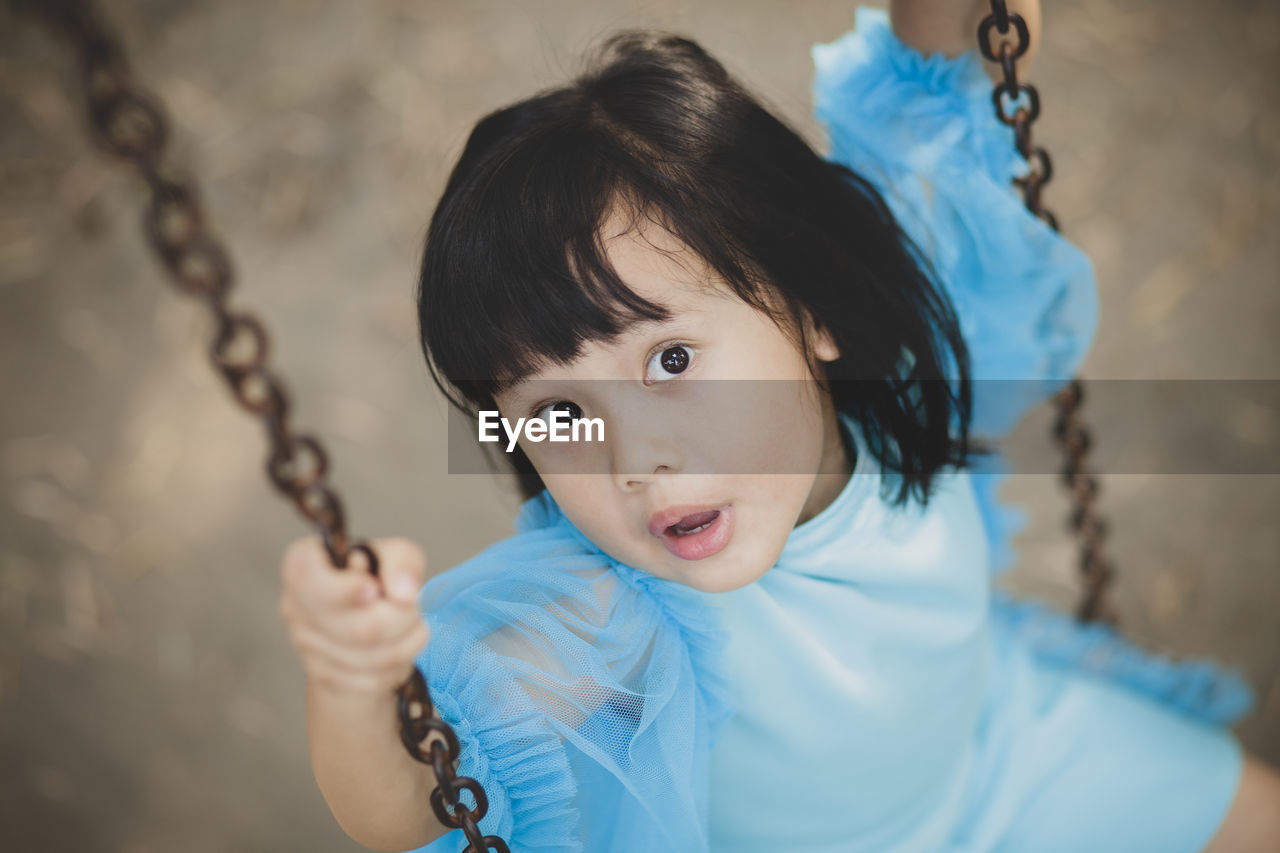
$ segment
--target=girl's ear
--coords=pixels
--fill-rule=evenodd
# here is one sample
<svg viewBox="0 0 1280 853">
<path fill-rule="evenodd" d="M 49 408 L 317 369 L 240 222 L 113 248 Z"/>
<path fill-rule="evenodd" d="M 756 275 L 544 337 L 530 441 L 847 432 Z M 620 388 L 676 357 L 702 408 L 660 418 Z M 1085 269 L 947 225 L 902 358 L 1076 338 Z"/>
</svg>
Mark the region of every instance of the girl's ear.
<svg viewBox="0 0 1280 853">
<path fill-rule="evenodd" d="M 812 318 L 808 318 L 810 338 L 813 342 L 813 352 L 818 360 L 826 362 L 835 361 L 841 357 L 840 351 L 832 336 L 826 327 L 812 321 Z"/>
</svg>

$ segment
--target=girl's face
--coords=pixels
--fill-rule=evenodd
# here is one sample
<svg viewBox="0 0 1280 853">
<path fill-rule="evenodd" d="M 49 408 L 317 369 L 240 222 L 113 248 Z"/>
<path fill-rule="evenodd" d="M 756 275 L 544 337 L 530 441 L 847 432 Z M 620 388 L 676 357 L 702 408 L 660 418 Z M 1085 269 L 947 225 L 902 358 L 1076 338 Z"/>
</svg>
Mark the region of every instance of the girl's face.
<svg viewBox="0 0 1280 853">
<path fill-rule="evenodd" d="M 603 231 L 608 257 L 620 277 L 640 296 L 669 308 L 672 320 L 637 324 L 607 344 L 590 342 L 569 366 L 549 366 L 497 396 L 500 414 L 512 422 L 535 412 L 546 418 L 553 404 L 604 423 L 604 441 L 562 443 L 519 441 L 559 507 L 574 525 L 610 556 L 627 565 L 708 592 L 725 592 L 753 582 L 774 565 L 793 527 L 825 509 L 847 483 L 852 466 L 829 394 L 815 381 L 799 345 L 766 315 L 744 302 L 677 238 L 642 217 L 633 229 L 614 216 Z M 840 355 L 826 332 L 810 327 L 814 353 L 820 361 L 832 361 Z"/>
</svg>

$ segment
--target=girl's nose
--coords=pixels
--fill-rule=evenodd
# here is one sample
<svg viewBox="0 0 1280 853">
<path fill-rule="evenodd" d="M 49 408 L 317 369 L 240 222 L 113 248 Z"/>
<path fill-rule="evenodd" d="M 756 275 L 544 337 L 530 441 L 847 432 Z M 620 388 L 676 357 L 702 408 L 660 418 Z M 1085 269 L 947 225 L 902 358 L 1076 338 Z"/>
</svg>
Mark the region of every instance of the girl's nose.
<svg viewBox="0 0 1280 853">
<path fill-rule="evenodd" d="M 612 432 L 607 439 L 610 449 L 612 474 L 618 487 L 624 491 L 634 491 L 652 482 L 655 477 L 680 472 L 684 465 L 684 454 L 679 441 L 684 430 L 663 413 L 661 406 L 642 406 L 628 411 L 615 413 L 612 423 Z"/>
<path fill-rule="evenodd" d="M 672 473 L 668 466 L 660 465 L 650 475 L 644 476 L 639 476 L 623 475 L 617 478 L 620 486 L 623 491 L 629 492 L 638 490 L 646 486 L 656 476 L 666 473 Z"/>
</svg>

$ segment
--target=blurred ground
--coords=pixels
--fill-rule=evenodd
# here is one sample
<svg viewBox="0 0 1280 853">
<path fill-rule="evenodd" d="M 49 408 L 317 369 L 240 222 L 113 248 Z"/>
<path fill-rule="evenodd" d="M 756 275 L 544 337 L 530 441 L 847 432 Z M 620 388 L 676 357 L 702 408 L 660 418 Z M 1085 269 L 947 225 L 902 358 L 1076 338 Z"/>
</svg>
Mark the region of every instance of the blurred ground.
<svg viewBox="0 0 1280 853">
<path fill-rule="evenodd" d="M 87 147 L 68 55 L 8 10 L 0 12 L 0 678 L 0 847 L 16 851 L 356 851 L 331 818 L 308 770 L 300 670 L 276 612 L 278 554 L 303 525 L 265 486 L 260 430 L 233 408 L 203 358 L 204 318 L 161 280 L 136 228 L 143 197 L 137 184 Z M 826 0 L 685 2 L 293 2 L 121 0 L 108 4 L 141 76 L 167 100 L 177 125 L 172 161 L 194 170 L 242 277 L 236 303 L 262 312 L 274 334 L 274 357 L 296 398 L 296 423 L 319 431 L 331 449 L 354 531 L 364 536 L 409 535 L 426 542 L 435 568 L 448 568 L 509 531 L 515 494 L 496 478 L 445 475 L 443 403 L 429 384 L 416 344 L 411 295 L 418 243 L 446 172 L 474 120 L 490 109 L 563 78 L 591 37 L 618 25 L 657 24 L 696 36 L 821 145 L 809 111 L 810 47 L 852 27 L 853 4 Z M 1045 105 L 1035 136 L 1054 156 L 1057 174 L 1046 199 L 1097 266 L 1103 298 L 1102 328 L 1083 372 L 1089 378 L 1277 378 L 1280 246 L 1280 7 L 1264 1 L 1082 0 L 1046 6 L 1045 45 L 1032 75 Z M 1238 729 L 1248 747 L 1280 763 L 1280 479 L 1275 476 L 1133 476 L 1108 477 L 1102 498 L 1123 580 L 1116 597 L 1130 633 L 1152 647 L 1241 666 L 1258 690 L 1260 709 Z M 1064 605 L 1074 599 L 1070 542 L 1059 530 L 1066 506 L 1051 476 L 1019 476 L 1007 493 L 1036 514 L 1020 545 L 1014 586 Z M 1047 456 L 1047 408 L 1026 419 L 1011 444 Z M 1274 412 L 1238 411 L 1222 427 L 1274 436 Z M 1176 407 L 1148 412 L 1152 432 L 1179 418 Z M 1091 411 L 1103 441 L 1114 413 Z"/>
</svg>

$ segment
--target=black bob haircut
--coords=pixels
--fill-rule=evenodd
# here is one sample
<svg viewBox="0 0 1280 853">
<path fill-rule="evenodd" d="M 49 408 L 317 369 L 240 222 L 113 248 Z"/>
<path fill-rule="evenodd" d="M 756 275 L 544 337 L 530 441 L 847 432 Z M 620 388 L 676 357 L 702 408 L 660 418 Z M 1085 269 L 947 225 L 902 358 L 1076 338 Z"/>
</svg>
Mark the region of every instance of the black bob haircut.
<svg viewBox="0 0 1280 853">
<path fill-rule="evenodd" d="M 834 405 L 860 422 L 870 450 L 886 470 L 901 474 L 894 503 L 904 504 L 912 492 L 927 503 L 932 479 L 946 465 L 962 467 L 979 448 L 969 442 L 971 399 L 968 352 L 951 305 L 931 276 L 931 269 L 871 184 L 845 167 L 823 159 L 793 130 L 771 114 L 695 42 L 674 35 L 628 30 L 608 39 L 576 80 L 486 115 L 473 130 L 434 213 L 426 238 L 417 297 L 421 342 L 431 376 L 453 405 L 472 417 L 477 409 L 496 409 L 495 394 L 546 365 L 571 363 L 586 342 L 611 340 L 638 320 L 668 320 L 668 310 L 636 295 L 608 264 L 599 231 L 615 204 L 659 222 L 706 262 L 739 297 L 791 328 L 811 365 L 815 363 L 801 318 L 807 315 L 831 332 L 842 358 L 824 365 Z M 519 447 L 509 455 L 527 499 L 545 487 Z"/>
</svg>

